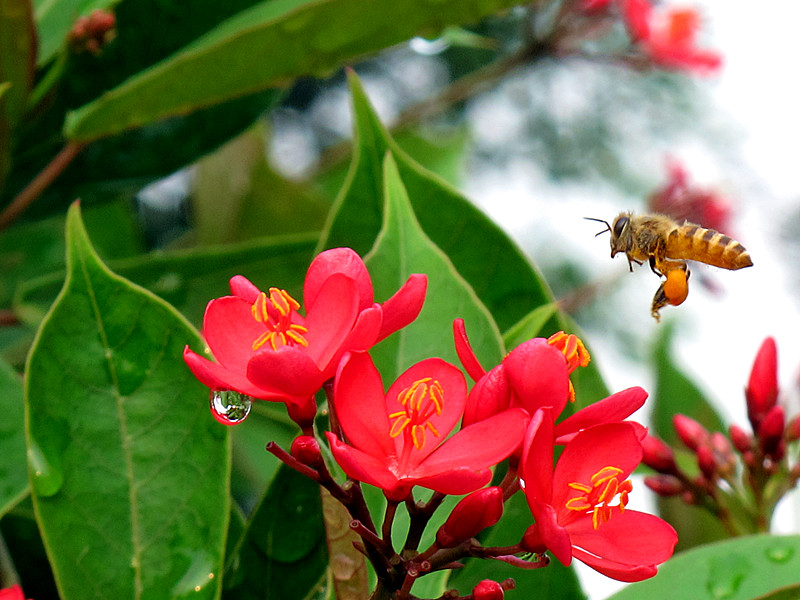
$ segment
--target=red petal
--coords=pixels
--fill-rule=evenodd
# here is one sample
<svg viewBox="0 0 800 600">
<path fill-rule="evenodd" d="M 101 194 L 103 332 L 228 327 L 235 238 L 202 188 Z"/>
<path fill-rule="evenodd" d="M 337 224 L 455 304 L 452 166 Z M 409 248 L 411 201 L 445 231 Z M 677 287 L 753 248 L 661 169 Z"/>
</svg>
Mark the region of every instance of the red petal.
<svg viewBox="0 0 800 600">
<path fill-rule="evenodd" d="M 522 442 L 528 420 L 527 414 L 521 409 L 511 409 L 504 412 L 464 428 L 448 439 L 420 463 L 414 474 L 419 478 L 463 467 L 476 470 L 496 465 L 510 455 Z"/>
<path fill-rule="evenodd" d="M 381 377 L 369 355 L 365 353 L 355 353 L 347 356 L 340 365 L 335 379 L 333 403 L 336 416 L 350 444 L 376 457 L 383 457 L 384 463 L 395 454 L 394 441 L 389 437 L 390 425 L 384 402 L 384 392 Z"/>
<path fill-rule="evenodd" d="M 254 303 L 260 293 L 260 290 L 246 278 L 240 275 L 237 275 L 230 279 L 229 285 L 233 296 L 239 297 L 241 299 L 250 304 Z"/>
<path fill-rule="evenodd" d="M 573 556 L 595 570 L 604 575 L 615 580 L 630 583 L 644 580 L 655 576 L 657 572 L 657 568 L 655 565 L 635 566 L 621 564 L 601 558 L 585 552 L 577 548 L 573 548 Z"/>
<path fill-rule="evenodd" d="M 498 365 L 478 380 L 470 392 L 465 409 L 462 425 L 467 426 L 485 419 L 505 410 L 510 407 L 511 393 L 505 375 L 503 365 Z"/>
<path fill-rule="evenodd" d="M 340 274 L 353 280 L 356 286 L 359 301 L 358 308 L 362 310 L 369 307 L 373 304 L 373 288 L 369 274 L 360 256 L 350 248 L 334 248 L 320 253 L 312 262 L 308 269 L 304 285 L 303 297 L 306 310 L 310 311 L 319 301 L 319 295 L 327 279 L 336 274 Z"/>
<path fill-rule="evenodd" d="M 256 354 L 252 347 L 253 342 L 266 331 L 264 325 L 256 321 L 252 316 L 251 305 L 240 298 L 233 296 L 227 296 L 210 301 L 204 315 L 203 334 L 210 349 L 217 362 L 229 370 L 238 373 L 244 378 L 249 360 Z"/>
<path fill-rule="evenodd" d="M 552 554 L 565 566 L 569 566 L 573 555 L 573 550 L 570 536 L 566 529 L 558 524 L 557 519 L 557 513 L 554 507 L 547 503 L 536 501 L 531 508 L 538 528 L 541 540 Z"/>
<path fill-rule="evenodd" d="M 382 321 L 382 311 L 378 305 L 373 306 L 360 312 L 352 329 L 342 346 L 346 351 L 361 352 L 369 350 L 378 340 L 378 334 L 380 330 Z M 331 362 L 339 362 L 335 360 Z"/>
<path fill-rule="evenodd" d="M 567 526 L 573 546 L 590 554 L 594 562 L 587 561 L 585 556 L 574 555 L 599 571 L 604 572 L 603 568 L 620 570 L 624 567 L 633 568 L 647 567 L 651 568 L 667 560 L 672 554 L 678 539 L 675 531 L 668 523 L 653 515 L 627 509 L 624 513 L 613 513 L 609 521 L 600 525 L 597 530 L 593 529 L 592 520 L 587 518 L 576 520 Z M 607 560 L 611 564 L 604 565 Z"/>
<path fill-rule="evenodd" d="M 259 386 L 278 390 L 291 397 L 305 400 L 320 390 L 324 381 L 321 372 L 311 358 L 304 351 L 294 347 L 285 346 L 275 351 L 263 351 L 256 355 L 248 364 L 247 375 L 248 379 Z"/>
<path fill-rule="evenodd" d="M 258 386 L 248 380 L 244 374 L 225 369 L 222 365 L 210 361 L 193 352 L 186 346 L 183 357 L 187 365 L 199 381 L 213 390 L 233 390 L 257 398 L 273 401 L 281 401 L 286 400 L 286 396 L 277 390 Z"/>
<path fill-rule="evenodd" d="M 578 432 L 588 427 L 599 424 L 621 421 L 627 418 L 644 404 L 648 394 L 645 390 L 639 387 L 632 387 L 612 395 L 580 410 L 557 425 L 555 429 L 556 444 L 565 444 Z"/>
<path fill-rule="evenodd" d="M 395 294 L 382 304 L 383 320 L 378 340 L 381 340 L 409 324 L 415 320 L 421 311 L 425 298 L 427 286 L 427 276 L 423 274 L 412 274 L 405 283 Z"/>
<path fill-rule="evenodd" d="M 336 274 L 327 278 L 319 290 L 317 296 L 317 301 L 312 307 L 308 307 L 305 325 L 308 329 L 306 336 L 308 342 L 307 353 L 323 372 L 342 346 L 354 325 L 359 312 L 358 303 L 358 294 L 355 281 L 343 275 Z"/>
<path fill-rule="evenodd" d="M 369 455 L 342 442 L 331 432 L 325 432 L 330 444 L 332 453 L 337 463 L 349 477 L 369 484 L 385 490 L 391 490 L 398 486 L 398 481 L 395 475 L 388 469 L 385 461 Z"/>
<path fill-rule="evenodd" d="M 478 360 L 473 351 L 466 333 L 464 319 L 456 319 L 453 324 L 455 347 L 458 357 L 464 368 L 471 378 L 476 382 L 487 373 Z"/>
<path fill-rule="evenodd" d="M 466 382 L 462 373 L 453 365 L 439 358 L 430 358 L 415 364 L 398 377 L 386 394 L 384 408 L 386 414 L 391 414 L 404 409 L 398 401 L 398 396 L 416 382 L 428 378 L 438 381 L 443 390 L 443 398 L 441 414 L 431 416 L 428 420 L 435 428 L 440 437 L 436 438 L 428 432 L 425 445 L 419 450 L 414 450 L 404 468 L 411 469 L 435 449 L 440 440 L 444 439 L 456 425 L 463 415 L 467 394 Z M 403 449 L 405 443 L 405 435 L 400 435 L 393 439 L 397 456 L 404 456 Z"/>
<path fill-rule="evenodd" d="M 647 40 L 651 37 L 650 20 L 654 9 L 648 0 L 625 0 L 623 7 L 623 14 L 626 26 L 631 37 L 635 41 Z"/>
<path fill-rule="evenodd" d="M 578 434 L 564 449 L 556 465 L 553 482 L 553 504 L 559 512 L 572 513 L 565 508 L 566 500 L 576 493 L 567 486 L 572 483 L 589 484 L 593 475 L 605 467 L 615 467 L 621 470 L 619 477 L 624 480 L 636 467 L 642 459 L 642 448 L 635 429 L 631 424 L 625 422 L 598 425 L 587 429 Z"/>
<path fill-rule="evenodd" d="M 513 405 L 520 406 L 532 414 L 538 409 L 544 407 L 553 407 L 555 416 L 561 413 L 568 400 L 569 392 L 569 381 L 566 361 L 562 353 L 542 338 L 536 338 L 523 343 L 512 351 L 503 361 L 507 378 L 518 403 Z"/>
<path fill-rule="evenodd" d="M 536 411 L 527 426 L 523 447 L 520 469 L 520 477 L 525 483 L 524 492 L 529 506 L 533 512 L 535 502 L 551 503 L 553 493 L 553 418 L 551 409 L 541 409 Z"/>
<path fill-rule="evenodd" d="M 428 477 L 414 477 L 401 479 L 402 483 L 417 485 L 448 495 L 461 495 L 469 493 L 482 487 L 491 481 L 492 473 L 489 469 L 474 470 L 467 467 L 458 467 L 451 470 Z"/>
</svg>

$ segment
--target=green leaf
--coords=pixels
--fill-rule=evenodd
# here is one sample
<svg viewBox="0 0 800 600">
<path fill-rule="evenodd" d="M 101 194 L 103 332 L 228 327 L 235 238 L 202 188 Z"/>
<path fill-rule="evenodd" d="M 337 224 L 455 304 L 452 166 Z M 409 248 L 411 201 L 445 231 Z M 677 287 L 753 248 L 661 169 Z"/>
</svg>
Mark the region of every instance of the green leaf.
<svg viewBox="0 0 800 600">
<path fill-rule="evenodd" d="M 25 111 L 27 99 L 33 82 L 36 39 L 30 0 L 0 0 L 0 191 L 2 191 L 6 177 L 11 168 L 12 158 L 12 138 L 15 127 Z"/>
<path fill-rule="evenodd" d="M 20 375 L 4 362 L 0 361 L 0 412 L 3 416 L 0 420 L 0 517 L 7 513 L 28 491 L 28 478 L 25 455 L 23 387 Z"/>
<path fill-rule="evenodd" d="M 383 160 L 387 150 L 392 153 L 415 214 L 423 231 L 446 255 L 491 313 L 502 331 L 510 327 L 533 309 L 554 300 L 542 277 L 529 260 L 508 236 L 460 193 L 442 180 L 422 167 L 397 146 L 377 117 L 357 77 L 351 73 L 349 79 L 353 103 L 356 141 L 355 152 L 346 183 L 336 201 L 321 247 L 349 246 L 363 255 L 370 249 L 383 224 Z M 466 328 L 471 332 L 470 322 Z"/>
<path fill-rule="evenodd" d="M 36 43 L 36 32 L 33 21 L 31 0 L 0 0 L 0 83 L 6 82 L 10 85 L 6 93 L 0 95 L 0 120 L 4 120 L 13 128 L 25 112 L 27 100 L 34 78 Z"/>
<path fill-rule="evenodd" d="M 653 353 L 653 361 L 656 367 L 656 383 L 653 404 L 653 426 L 657 435 L 671 445 L 680 445 L 680 441 L 672 426 L 672 417 L 678 413 L 689 416 L 703 424 L 710 431 L 726 431 L 725 424 L 701 390 L 681 371 L 672 358 L 671 342 L 674 331 L 673 321 L 665 324 L 656 342 Z"/>
<path fill-rule="evenodd" d="M 148 289 L 173 305 L 193 323 L 201 323 L 203 313 L 209 299 L 229 294 L 228 280 L 235 274 L 243 274 L 264 290 L 271 285 L 277 285 L 300 298 L 305 274 L 312 259 L 318 235 L 312 234 L 269 239 L 254 240 L 239 244 L 196 249 L 153 253 L 111 262 L 114 271 L 137 284 Z M 64 273 L 55 273 L 22 283 L 15 299 L 15 310 L 26 322 L 38 323 L 53 300 Z"/>
<path fill-rule="evenodd" d="M 70 139 L 87 141 L 114 134 L 170 116 L 187 112 L 267 88 L 282 85 L 301 75 L 325 75 L 345 62 L 403 41 L 421 33 L 434 35 L 450 24 L 474 21 L 517 3 L 509 0 L 469 0 L 431 3 L 423 0 L 410 0 L 405 2 L 348 0 L 273 0 L 260 3 L 234 16 L 175 55 L 144 71 L 69 115 L 64 129 Z"/>
<path fill-rule="evenodd" d="M 610 600 L 631 600 L 643 598 L 650 600 L 697 599 L 749 600 L 789 586 L 797 586 L 800 569 L 800 536 L 781 536 L 759 535 L 710 544 L 678 555 L 660 567 L 658 573 L 654 578 L 630 585 L 612 596 Z M 680 586 L 679 592 L 676 583 Z"/>
<path fill-rule="evenodd" d="M 300 600 L 322 583 L 328 564 L 319 485 L 283 464 L 250 519 L 233 559 L 229 561 L 230 570 L 226 572 L 224 596 L 225 600 L 268 598 Z"/>
<path fill-rule="evenodd" d="M 540 337 L 545 326 L 558 311 L 558 304 L 554 302 L 537 307 L 503 334 L 504 342 L 507 349 L 512 349 L 524 342 L 534 337 Z"/>
<path fill-rule="evenodd" d="M 540 600 L 585 600 L 586 596 L 583 592 L 577 577 L 573 569 L 561 565 L 557 560 L 553 559 L 548 567 L 532 570 L 523 570 L 499 561 L 489 560 L 467 559 L 463 569 L 454 570 L 447 587 L 456 587 L 463 594 L 467 594 L 480 580 L 487 579 L 502 581 L 509 577 L 515 579 L 516 587 L 509 597 L 528 598 Z M 483 546 L 506 546 L 518 543 L 521 536 L 532 523 L 533 519 L 522 493 L 518 493 L 505 503 L 502 519 L 480 540 Z"/>
<path fill-rule="evenodd" d="M 499 332 L 491 316 L 467 282 L 461 277 L 447 257 L 425 234 L 419 226 L 393 157 L 387 153 L 384 165 L 385 199 L 384 224 L 373 248 L 365 259 L 378 298 L 386 298 L 399 288 L 412 273 L 425 273 L 428 278 L 427 296 L 422 312 L 413 323 L 390 337 L 373 350 L 373 356 L 388 386 L 402 371 L 419 361 L 434 355 L 457 363 L 452 334 L 452 321 L 462 317 L 470 326 L 471 340 L 479 359 L 488 364 L 495 364 L 503 358 L 503 348 Z"/>
<path fill-rule="evenodd" d="M 680 413 L 696 419 L 710 431 L 725 431 L 724 423 L 700 389 L 680 370 L 673 360 L 671 349 L 671 341 L 674 333 L 673 322 L 666 323 L 655 345 L 653 355 L 656 372 L 656 381 L 654 397 L 652 401 L 652 421 L 655 434 L 672 446 L 679 449 L 683 446 L 672 425 L 673 415 Z M 685 550 L 699 545 L 730 537 L 719 520 L 701 507 L 687 505 L 679 497 L 667 498 L 658 497 L 657 502 L 660 516 L 669 522 L 678 532 L 678 550 Z M 691 465 L 696 465 L 696 458 L 689 452 L 679 451 Z"/>
<path fill-rule="evenodd" d="M 199 351 L 203 344 L 191 326 L 165 302 L 107 270 L 88 241 L 76 203 L 67 215 L 67 278 L 61 293 L 41 326 L 28 360 L 25 389 L 28 451 L 34 504 L 37 518 L 62 598 L 213 598 L 218 596 L 229 507 L 230 446 L 227 430 L 208 416 L 206 388 L 196 380 L 182 362 L 182 349 L 188 342 Z"/>
</svg>

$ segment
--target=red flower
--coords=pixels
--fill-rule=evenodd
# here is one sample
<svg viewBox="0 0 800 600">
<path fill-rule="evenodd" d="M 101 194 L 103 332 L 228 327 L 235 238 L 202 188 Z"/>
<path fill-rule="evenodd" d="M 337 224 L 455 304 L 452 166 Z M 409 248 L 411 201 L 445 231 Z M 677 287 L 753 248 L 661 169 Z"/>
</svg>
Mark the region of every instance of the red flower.
<svg viewBox="0 0 800 600">
<path fill-rule="evenodd" d="M 521 442 L 528 416 L 520 409 L 508 410 L 473 425 L 467 426 L 448 438 L 449 434 L 462 418 L 467 396 L 466 383 L 462 374 L 456 367 L 440 359 L 432 358 L 415 364 L 401 375 L 385 394 L 380 375 L 367 353 L 354 353 L 344 359 L 337 373 L 334 386 L 334 408 L 346 442 L 341 441 L 333 433 L 327 433 L 335 459 L 349 477 L 383 489 L 387 497 L 398 500 L 405 499 L 414 484 L 447 494 L 463 495 L 483 486 L 491 479 L 490 467 L 505 459 Z"/>
<path fill-rule="evenodd" d="M 758 433 L 762 422 L 769 411 L 776 405 L 778 396 L 777 349 L 774 338 L 768 336 L 761 345 L 754 361 L 749 380 L 745 391 L 749 418 L 754 432 Z"/>
<path fill-rule="evenodd" d="M 656 12 L 648 0 L 623 0 L 623 16 L 632 39 L 637 42 L 654 63 L 662 67 L 700 72 L 710 72 L 718 69 L 722 63 L 722 57 L 718 52 L 698 48 L 696 37 L 700 27 L 700 15 L 696 10 L 689 8 L 667 8 Z"/>
<path fill-rule="evenodd" d="M 11 587 L 0 589 L 0 600 L 25 600 L 25 596 L 21 588 L 17 583 Z"/>
<path fill-rule="evenodd" d="M 575 395 L 568 375 L 578 367 L 589 365 L 589 355 L 581 341 L 575 336 L 559 332 L 547 339 L 535 338 L 522 343 L 505 357 L 502 363 L 486 373 L 480 365 L 470 347 L 461 319 L 454 322 L 455 342 L 458 355 L 468 373 L 477 381 L 470 393 L 464 417 L 464 425 L 475 423 L 511 407 L 521 407 L 531 416 L 540 408 L 550 408 L 557 417 Z M 564 444 L 583 429 L 598 424 L 624 420 L 644 404 L 647 394 L 641 387 L 634 387 L 617 393 L 584 408 L 567 418 L 556 427 L 557 444 Z M 645 429 L 635 423 L 639 437 L 644 437 Z"/>
<path fill-rule="evenodd" d="M 462 498 L 454 508 L 444 524 L 438 530 L 436 536 L 437 545 L 441 548 L 452 548 L 464 541 L 475 536 L 484 529 L 497 523 L 503 513 L 503 490 L 498 487 L 486 487 L 478 490 Z"/>
<path fill-rule="evenodd" d="M 304 284 L 305 318 L 300 313 L 300 304 L 285 291 L 271 287 L 268 293 L 262 292 L 243 276 L 235 276 L 230 282 L 232 295 L 212 300 L 208 305 L 204 316 L 203 333 L 210 350 L 217 362 L 213 362 L 185 348 L 184 359 L 197 378 L 213 390 L 233 390 L 256 398 L 286 402 L 306 414 L 313 413 L 313 396 L 335 373 L 339 361 L 345 352 L 367 350 L 378 341 L 414 320 L 422 308 L 428 279 L 423 275 L 412 275 L 396 294 L 382 305 L 373 303 L 373 289 L 369 275 L 361 258 L 349 248 L 338 248 L 323 252 L 310 264 Z"/>
<path fill-rule="evenodd" d="M 703 227 L 727 233 L 731 233 L 730 221 L 732 216 L 732 207 L 730 201 L 713 191 L 704 189 L 692 184 L 689 179 L 689 175 L 683 165 L 678 160 L 670 160 L 667 165 L 668 175 L 667 183 L 655 191 L 648 199 L 648 207 L 651 211 L 668 215 L 679 222 L 686 221 L 702 225 Z"/>
<path fill-rule="evenodd" d="M 657 570 L 657 565 L 670 558 L 678 536 L 670 525 L 654 515 L 624 509 L 633 486 L 627 478 L 642 459 L 642 448 L 636 428 L 630 423 L 609 423 L 591 427 L 577 434 L 565 447 L 554 470 L 553 455 L 555 436 L 551 410 L 543 409 L 534 414 L 526 434 L 520 474 L 528 504 L 536 522 L 523 537 L 523 545 L 532 552 L 551 551 L 564 565 L 569 565 L 574 557 L 607 576 L 622 581 L 637 581 L 653 576 Z"/>
</svg>

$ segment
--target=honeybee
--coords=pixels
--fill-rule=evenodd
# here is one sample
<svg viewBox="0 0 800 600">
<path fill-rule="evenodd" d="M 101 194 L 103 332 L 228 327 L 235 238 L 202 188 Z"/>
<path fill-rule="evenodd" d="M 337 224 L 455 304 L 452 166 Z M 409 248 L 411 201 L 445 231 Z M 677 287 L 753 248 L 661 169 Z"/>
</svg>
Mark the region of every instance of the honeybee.
<svg viewBox="0 0 800 600">
<path fill-rule="evenodd" d="M 691 260 L 729 270 L 736 270 L 753 265 L 748 252 L 740 243 L 726 235 L 688 222 L 679 224 L 668 216 L 657 214 L 635 215 L 631 212 L 622 212 L 615 218 L 612 225 L 603 219 L 587 218 L 605 224 L 607 228 L 595 235 L 600 235 L 608 231 L 611 235 L 611 258 L 620 253 L 625 253 L 632 272 L 634 263 L 641 265 L 647 259 L 652 271 L 664 279 L 653 298 L 651 315 L 660 322 L 659 310 L 668 304 L 680 305 L 688 295 L 689 268 L 686 261 Z"/>
</svg>

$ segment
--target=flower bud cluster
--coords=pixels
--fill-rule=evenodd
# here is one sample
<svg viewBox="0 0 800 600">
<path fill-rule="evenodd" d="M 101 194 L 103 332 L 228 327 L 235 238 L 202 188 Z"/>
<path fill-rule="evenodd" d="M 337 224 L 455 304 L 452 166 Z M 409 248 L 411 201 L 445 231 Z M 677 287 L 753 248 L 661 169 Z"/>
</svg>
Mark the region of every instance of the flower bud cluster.
<svg viewBox="0 0 800 600">
<path fill-rule="evenodd" d="M 784 406 L 779 403 L 776 344 L 771 336 L 763 342 L 756 357 L 745 391 L 747 410 L 752 432 L 736 424 L 730 425 L 727 436 L 720 432 L 710 432 L 696 420 L 678 413 L 673 419 L 673 428 L 684 449 L 694 456 L 694 467 L 676 459 L 676 450 L 657 438 L 649 436 L 643 441 L 644 455 L 642 462 L 658 474 L 645 479 L 646 485 L 661 496 L 680 496 L 686 503 L 704 506 L 718 516 L 732 533 L 739 534 L 768 530 L 773 509 L 782 495 L 795 486 L 800 475 L 800 462 L 790 466 L 786 452 L 787 444 L 800 440 L 800 415 L 786 422 Z M 748 507 L 744 510 L 731 510 L 735 507 Z"/>
<path fill-rule="evenodd" d="M 116 18 L 112 12 L 101 9 L 95 9 L 87 16 L 78 18 L 74 24 L 68 35 L 68 42 L 71 48 L 77 53 L 86 51 L 93 55 L 98 56 L 102 51 L 116 36 Z"/>
</svg>

